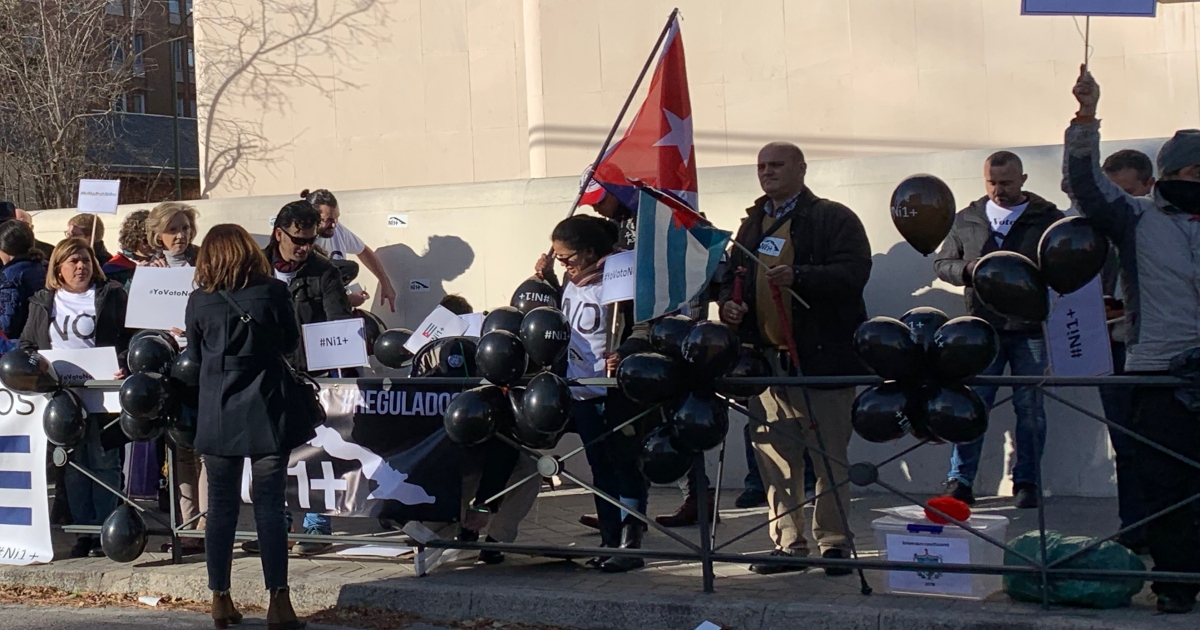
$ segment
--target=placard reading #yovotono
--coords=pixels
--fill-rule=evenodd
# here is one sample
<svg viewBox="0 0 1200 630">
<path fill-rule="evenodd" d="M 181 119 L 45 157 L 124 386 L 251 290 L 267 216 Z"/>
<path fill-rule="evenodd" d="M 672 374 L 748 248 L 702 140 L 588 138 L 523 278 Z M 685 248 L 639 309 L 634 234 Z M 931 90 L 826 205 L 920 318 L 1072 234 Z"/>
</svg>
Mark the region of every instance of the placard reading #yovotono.
<svg viewBox="0 0 1200 630">
<path fill-rule="evenodd" d="M 306 357 L 309 371 L 323 371 L 332 369 L 358 367 L 368 365 L 368 355 L 366 347 L 363 319 L 355 318 L 303 325 L 303 333 Z"/>
<path fill-rule="evenodd" d="M 98 347 L 88 349 L 39 351 L 40 354 L 50 361 L 64 386 L 74 388 L 84 404 L 87 411 L 101 413 L 108 412 L 120 414 L 119 391 L 104 391 L 82 388 L 84 382 L 91 380 L 112 380 L 120 368 L 115 347 Z"/>
<path fill-rule="evenodd" d="M 1055 15 L 1155 17 L 1157 0 L 1022 0 L 1022 15 Z"/>
<path fill-rule="evenodd" d="M 443 337 L 463 335 L 469 327 L 469 323 L 443 306 L 437 306 L 414 332 L 405 344 L 404 348 L 415 354 L 426 344 Z"/>
<path fill-rule="evenodd" d="M 1113 362 L 1104 306 L 1103 293 L 1100 278 L 1098 277 L 1087 285 L 1072 294 L 1062 296 L 1050 291 L 1051 312 L 1045 324 L 1049 363 L 1053 376 L 1103 376 L 1113 373 Z"/>
<path fill-rule="evenodd" d="M 185 318 L 186 308 L 190 295 L 194 290 L 194 268 L 190 267 L 164 268 L 143 266 L 136 269 L 130 286 L 126 319 L 125 324 L 127 328 L 144 329 L 169 330 L 173 328 L 185 329 Z"/>
<path fill-rule="evenodd" d="M 46 462 L 47 439 L 41 424 L 47 397 L 19 395 L 5 389 L 0 389 L 0 565 L 25 565 L 50 562 L 53 557 L 47 497 Z"/>
<path fill-rule="evenodd" d="M 633 299 L 636 287 L 635 276 L 635 251 L 627 251 L 611 255 L 606 258 L 603 275 L 603 284 L 601 294 L 601 303 L 606 304 Z"/>
<path fill-rule="evenodd" d="M 79 181 L 79 192 L 77 200 L 77 211 L 81 213 L 100 214 L 116 214 L 118 207 L 120 180 L 97 180 L 85 179 Z"/>
</svg>

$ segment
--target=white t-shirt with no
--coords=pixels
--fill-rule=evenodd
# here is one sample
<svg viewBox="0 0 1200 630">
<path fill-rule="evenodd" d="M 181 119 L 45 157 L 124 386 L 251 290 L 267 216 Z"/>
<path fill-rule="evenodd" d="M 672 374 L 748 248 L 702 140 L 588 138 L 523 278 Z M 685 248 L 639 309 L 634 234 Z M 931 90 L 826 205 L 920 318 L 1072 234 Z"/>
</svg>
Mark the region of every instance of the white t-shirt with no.
<svg viewBox="0 0 1200 630">
<path fill-rule="evenodd" d="M 568 282 L 563 291 L 562 311 L 571 324 L 571 335 L 567 356 L 567 377 L 573 379 L 605 377 L 606 373 L 604 357 L 607 339 L 607 320 L 604 306 L 600 304 L 602 283 L 597 282 L 581 287 Z M 573 399 L 586 400 L 605 395 L 605 387 L 571 387 Z"/>
<path fill-rule="evenodd" d="M 333 236 L 329 238 L 318 238 L 316 244 L 327 252 L 331 260 L 343 260 L 350 255 L 360 255 L 365 249 L 365 243 L 356 235 L 339 222 L 335 228 Z"/>
<path fill-rule="evenodd" d="M 49 333 L 52 350 L 64 350 L 87 349 L 96 347 L 95 341 L 96 325 L 96 303 L 95 288 L 90 288 L 86 292 L 77 294 L 62 290 L 56 290 L 52 312 Z"/>
<path fill-rule="evenodd" d="M 1006 237 L 1012 226 L 1019 218 L 1029 205 L 1029 201 L 1009 208 L 1001 207 L 989 199 L 986 203 L 986 211 L 992 232 L 996 235 L 997 244 L 1001 243 L 1004 237 Z"/>
</svg>

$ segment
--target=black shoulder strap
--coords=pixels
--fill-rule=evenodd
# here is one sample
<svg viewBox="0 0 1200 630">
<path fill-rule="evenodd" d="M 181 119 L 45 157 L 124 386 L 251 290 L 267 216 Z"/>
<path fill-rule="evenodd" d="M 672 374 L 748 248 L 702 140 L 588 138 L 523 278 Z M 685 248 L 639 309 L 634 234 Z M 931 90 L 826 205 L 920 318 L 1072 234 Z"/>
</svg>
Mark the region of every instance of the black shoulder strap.
<svg viewBox="0 0 1200 630">
<path fill-rule="evenodd" d="M 234 311 L 244 323 L 257 323 L 249 313 L 238 304 L 226 290 L 223 290 L 218 293 L 227 301 Z"/>
</svg>

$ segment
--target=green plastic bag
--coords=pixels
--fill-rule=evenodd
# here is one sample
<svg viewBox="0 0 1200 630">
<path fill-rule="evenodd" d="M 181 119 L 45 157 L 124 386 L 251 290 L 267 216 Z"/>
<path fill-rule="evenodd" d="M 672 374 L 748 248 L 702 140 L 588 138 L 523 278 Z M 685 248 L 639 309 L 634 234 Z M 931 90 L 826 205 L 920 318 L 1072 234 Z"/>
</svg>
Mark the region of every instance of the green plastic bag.
<svg viewBox="0 0 1200 630">
<path fill-rule="evenodd" d="M 1048 582 L 1050 603 L 1106 609 L 1130 605 L 1132 597 L 1143 589 L 1143 579 L 1113 578 L 1102 580 L 1079 580 L 1051 578 Z M 1146 567 L 1143 561 L 1126 547 L 1111 541 L 1106 542 L 1056 568 L 1146 571 Z M 1040 574 L 1017 574 L 1003 576 L 1004 591 L 1012 598 L 1021 601 L 1042 603 L 1042 580 Z M 1069 556 L 1097 540 L 1081 536 L 1064 536 L 1058 532 L 1046 531 L 1046 549 L 1049 564 Z M 1033 559 L 1041 559 L 1041 545 L 1038 531 L 1031 531 L 1009 542 L 1013 549 Z M 1005 551 L 1005 565 L 1028 567 L 1028 563 L 1011 551 Z"/>
</svg>

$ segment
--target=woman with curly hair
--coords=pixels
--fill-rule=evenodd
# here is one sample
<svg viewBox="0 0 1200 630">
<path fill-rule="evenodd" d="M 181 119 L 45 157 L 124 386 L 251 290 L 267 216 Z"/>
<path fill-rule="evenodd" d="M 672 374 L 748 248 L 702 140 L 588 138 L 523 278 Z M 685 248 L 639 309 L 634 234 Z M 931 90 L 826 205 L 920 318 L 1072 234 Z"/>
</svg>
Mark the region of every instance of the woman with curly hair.
<svg viewBox="0 0 1200 630">
<path fill-rule="evenodd" d="M 119 251 L 101 268 L 109 279 L 121 283 L 127 292 L 135 270 L 139 266 L 149 264 L 155 252 L 150 245 L 147 233 L 146 222 L 150 214 L 150 210 L 139 210 L 129 214 L 121 225 L 118 239 Z"/>
</svg>

